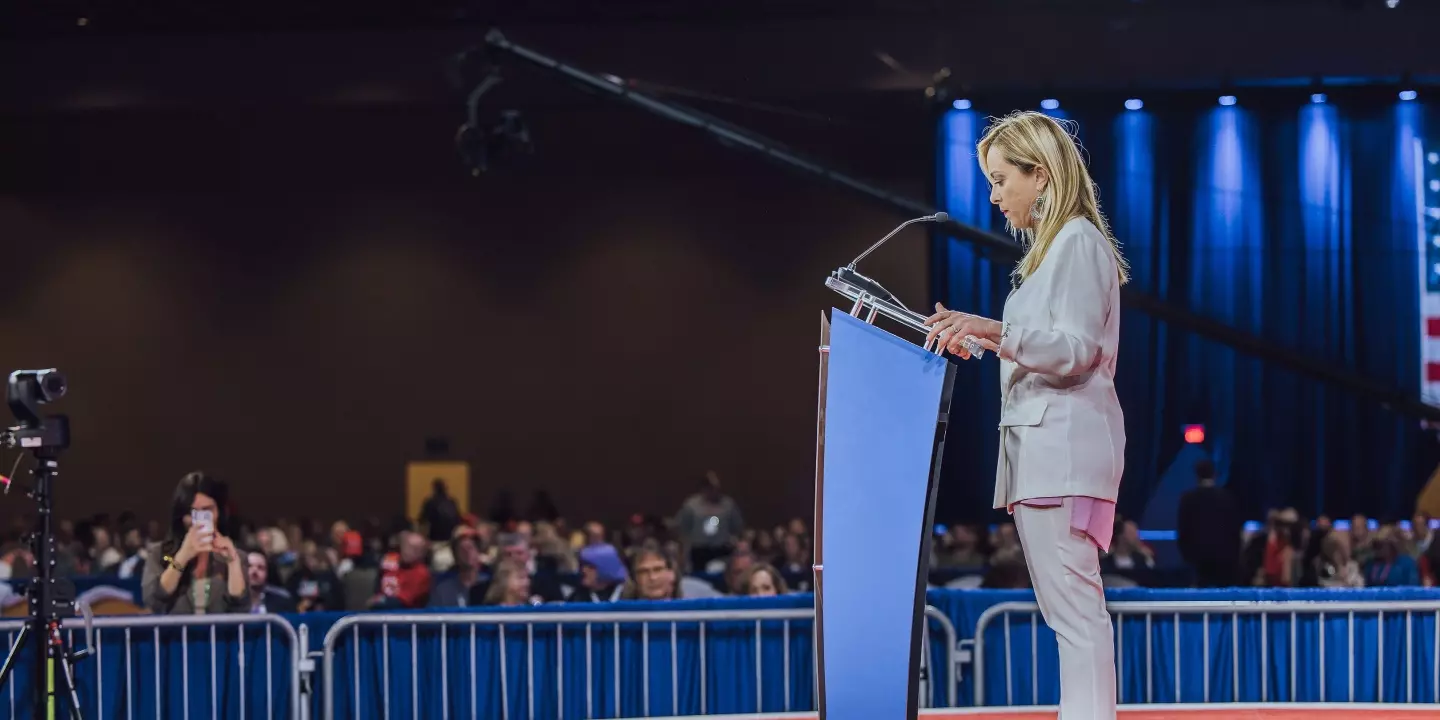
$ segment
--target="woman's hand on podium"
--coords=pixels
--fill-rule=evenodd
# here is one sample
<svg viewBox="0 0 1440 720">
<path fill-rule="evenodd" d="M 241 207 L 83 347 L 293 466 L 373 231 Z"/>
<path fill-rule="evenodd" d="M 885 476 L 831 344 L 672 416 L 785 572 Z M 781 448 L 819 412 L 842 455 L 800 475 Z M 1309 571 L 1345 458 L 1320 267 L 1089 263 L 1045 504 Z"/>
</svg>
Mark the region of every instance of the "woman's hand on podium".
<svg viewBox="0 0 1440 720">
<path fill-rule="evenodd" d="M 926 346 L 938 338 L 945 346 L 947 351 L 963 359 L 968 359 L 973 355 L 966 346 L 966 340 L 970 339 L 984 349 L 998 353 L 1003 325 L 998 321 L 957 311 L 948 310 L 940 303 L 936 303 L 936 313 L 928 318 L 926 324 L 932 327 L 926 339 Z"/>
</svg>

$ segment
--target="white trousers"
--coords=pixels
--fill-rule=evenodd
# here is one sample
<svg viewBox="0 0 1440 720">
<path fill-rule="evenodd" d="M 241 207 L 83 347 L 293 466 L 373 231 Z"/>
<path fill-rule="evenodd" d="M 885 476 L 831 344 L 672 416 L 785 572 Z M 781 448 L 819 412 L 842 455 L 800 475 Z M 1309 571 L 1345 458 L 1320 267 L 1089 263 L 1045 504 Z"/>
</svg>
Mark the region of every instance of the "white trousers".
<svg viewBox="0 0 1440 720">
<path fill-rule="evenodd" d="M 1031 580 L 1043 618 L 1057 636 L 1059 651 L 1060 690 L 1059 720 L 1116 720 L 1116 673 L 1111 619 L 1106 609 L 1100 574 L 1098 549 L 1087 537 L 1071 528 L 1071 499 L 1066 499 L 1062 506 L 1045 508 L 1017 505 L 1014 509 L 1014 519 Z"/>
</svg>

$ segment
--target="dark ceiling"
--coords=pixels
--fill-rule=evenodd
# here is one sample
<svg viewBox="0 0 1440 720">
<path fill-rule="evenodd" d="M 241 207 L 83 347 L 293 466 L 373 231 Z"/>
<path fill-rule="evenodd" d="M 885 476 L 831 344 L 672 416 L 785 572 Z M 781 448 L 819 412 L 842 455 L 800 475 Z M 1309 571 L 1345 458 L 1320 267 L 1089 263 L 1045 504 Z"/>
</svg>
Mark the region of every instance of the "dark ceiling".
<svg viewBox="0 0 1440 720">
<path fill-rule="evenodd" d="M 1359 77 L 1399 79 L 1409 73 L 1419 85 L 1440 74 L 1440 59 L 1433 38 L 1440 33 L 1440 2 L 1403 0 L 1393 10 L 1382 0 L 832 0 L 731 0 L 721 3 L 663 0 L 469 2 L 418 0 L 400 3 L 282 0 L 219 3 L 212 0 L 19 0 L 0 4 L 0 25 L 9 37 L 0 49 L 0 89 L 10 113 L 226 104 L 399 104 L 455 102 L 444 70 L 456 52 L 476 43 L 487 27 L 500 26 L 511 39 L 581 67 L 694 93 L 759 101 L 794 101 L 810 96 L 924 90 L 940 68 L 949 68 L 962 92 L 1201 87 L 1255 78 Z"/>
</svg>

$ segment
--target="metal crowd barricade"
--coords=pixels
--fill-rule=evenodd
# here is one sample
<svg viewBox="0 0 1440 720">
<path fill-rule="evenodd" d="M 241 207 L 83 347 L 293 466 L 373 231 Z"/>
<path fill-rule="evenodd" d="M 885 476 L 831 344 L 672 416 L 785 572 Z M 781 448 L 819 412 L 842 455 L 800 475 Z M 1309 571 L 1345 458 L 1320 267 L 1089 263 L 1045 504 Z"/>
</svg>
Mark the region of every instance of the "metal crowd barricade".
<svg viewBox="0 0 1440 720">
<path fill-rule="evenodd" d="M 140 615 L 94 617 L 91 656 L 75 662 L 75 685 L 84 717 L 123 718 L 219 718 L 301 718 L 300 686 L 302 650 L 294 627 L 278 615 L 209 615 L 163 616 Z M 20 717 L 19 710 L 28 708 L 34 651 L 28 644 L 44 640 L 31 636 L 14 672 L 4 687 L 0 707 L 8 708 L 8 718 Z M 83 619 L 76 617 L 62 622 L 66 642 L 70 651 L 84 649 L 87 643 Z M 0 636 L 10 648 L 26 621 L 0 621 Z M 192 677 L 192 670 L 209 676 Z"/>
<path fill-rule="evenodd" d="M 1126 626 L 1144 621 L 1143 650 L 1144 697 L 1138 702 L 1152 702 L 1156 692 L 1156 666 L 1166 661 L 1173 665 L 1173 676 L 1159 680 L 1172 682 L 1176 698 L 1182 695 L 1182 679 L 1194 683 L 1199 672 L 1201 702 L 1240 702 L 1243 685 L 1258 686 L 1259 702 L 1296 701 L 1299 694 L 1318 695 L 1319 702 L 1416 702 L 1417 681 L 1429 683 L 1429 702 L 1440 702 L 1440 601 L 1370 601 L 1204 601 L 1108 602 L 1115 629 L 1118 695 L 1126 703 Z M 1016 705 L 1013 678 L 1011 616 L 1027 615 L 1032 629 L 1021 641 L 1030 644 L 1030 694 L 1020 699 L 1020 705 L 1039 705 L 1039 668 L 1036 636 L 1040 621 L 1038 604 L 1031 602 L 1003 602 L 986 609 L 977 620 L 974 636 L 974 697 L 977 707 L 985 704 L 986 682 L 987 630 L 997 619 L 1002 623 L 1004 641 L 1005 705 Z M 1344 648 L 1330 648 L 1344 655 L 1345 687 L 1330 687 L 1326 651 L 1327 619 L 1344 618 Z M 1231 658 L 1228 677 L 1212 678 L 1211 621 L 1229 619 L 1228 652 Z M 1259 667 L 1258 683 L 1251 674 L 1255 668 L 1242 666 L 1241 617 L 1259 616 L 1258 657 L 1246 656 Z M 1357 656 L 1374 649 L 1374 698 L 1357 698 Z M 1183 658 L 1181 616 L 1200 616 L 1200 657 Z M 1173 659 L 1155 655 L 1154 637 L 1163 622 L 1173 626 Z M 1386 646 L 1387 628 L 1387 616 L 1393 621 L 1403 616 L 1403 648 Z M 1305 688 L 1297 688 L 1299 659 L 1308 655 L 1307 661 L 1318 657 L 1318 672 L 1306 673 Z M 1357 614 L 1362 622 L 1373 615 L 1377 621 L 1376 637 L 1356 637 Z M 1429 659 L 1417 662 L 1416 630 L 1428 631 Z M 1228 681 L 1230 697 L 1212 696 L 1212 681 Z M 1288 637 L 1273 643 L 1270 636 L 1288 619 Z M 1300 633 L 1300 617 L 1319 619 L 1316 626 Z M 1403 666 L 1403 676 L 1386 676 L 1397 664 Z M 1387 665 L 1387 655 L 1398 655 L 1404 659 Z M 1250 630 L 1245 630 L 1245 640 L 1254 643 Z M 1318 680 L 1318 690 L 1310 687 L 1312 676 Z M 1425 676 L 1416 678 L 1417 665 Z M 1289 677 L 1278 677 L 1284 667 Z"/>
<path fill-rule="evenodd" d="M 922 627 L 921 658 L 921 707 L 931 707 L 933 694 L 930 688 L 938 677 L 944 684 L 946 695 L 946 707 L 953 708 L 958 706 L 958 686 L 960 681 L 959 660 L 959 642 L 958 635 L 951 620 L 935 607 L 927 605 L 924 610 L 926 621 Z M 943 675 L 937 674 L 931 664 L 931 638 L 930 626 L 932 622 L 940 626 L 945 661 L 941 669 Z"/>
<path fill-rule="evenodd" d="M 700 714 L 706 713 L 716 692 L 734 694 L 733 688 L 707 688 L 707 626 L 718 624 L 754 623 L 754 691 L 757 705 L 762 705 L 766 682 L 783 682 L 784 711 L 806 709 L 790 707 L 793 658 L 790 648 L 792 622 L 814 623 L 812 608 L 775 610 L 648 611 L 509 613 L 365 614 L 343 617 L 327 632 L 322 646 L 324 718 L 331 720 L 337 715 L 336 680 L 350 684 L 354 705 L 349 714 L 358 717 L 363 706 L 360 652 L 362 628 L 380 627 L 380 716 L 388 719 L 396 709 L 398 715 L 421 718 L 419 628 L 439 628 L 439 698 L 450 698 L 451 646 L 468 647 L 468 715 L 480 718 L 477 698 L 481 687 L 492 687 L 495 677 L 480 677 L 477 669 L 477 628 L 493 629 L 498 638 L 496 656 L 487 661 L 486 675 L 499 675 L 500 718 L 536 717 L 537 685 L 549 685 L 560 715 L 564 716 L 566 659 L 563 638 L 578 632 L 584 637 L 584 717 L 622 717 L 621 699 L 622 676 L 635 671 L 643 684 L 641 716 L 680 715 L 681 693 L 698 693 Z M 670 702 L 662 707 L 651 707 L 651 631 L 658 624 L 669 634 L 669 668 Z M 926 607 L 926 619 L 939 625 L 945 644 L 943 649 L 946 696 L 953 707 L 956 701 L 958 639 L 951 621 L 934 607 Z M 680 686 L 678 628 L 683 624 L 698 625 L 698 688 Z M 511 700 L 506 628 L 518 628 L 525 635 L 523 695 L 517 703 Z M 764 665 L 761 648 L 763 625 L 780 622 L 783 652 L 778 673 Z M 392 698 L 392 666 L 405 663 L 404 656 L 392 662 L 391 650 L 398 639 L 402 648 L 408 635 L 408 684 L 395 692 L 406 697 Z M 613 637 L 613 672 L 595 668 L 591 648 Z M 542 634 L 555 640 L 554 664 L 547 668 L 535 665 L 537 637 Z M 639 625 L 642 636 L 638 659 L 632 650 L 621 654 L 621 627 Z M 353 663 L 348 677 L 341 678 L 337 660 L 346 641 Z M 614 691 L 608 708 L 596 695 L 597 681 Z M 450 703 L 441 701 L 438 718 L 450 720 Z M 813 666 L 801 669 L 801 674 L 814 680 Z"/>
</svg>

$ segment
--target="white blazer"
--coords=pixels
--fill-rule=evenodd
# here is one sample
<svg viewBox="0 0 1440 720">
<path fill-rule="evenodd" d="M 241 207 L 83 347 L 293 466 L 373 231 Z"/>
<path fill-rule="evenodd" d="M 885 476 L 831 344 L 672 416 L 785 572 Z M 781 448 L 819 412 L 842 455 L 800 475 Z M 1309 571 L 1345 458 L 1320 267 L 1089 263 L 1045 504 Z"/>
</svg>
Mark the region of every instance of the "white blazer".
<svg viewBox="0 0 1440 720">
<path fill-rule="evenodd" d="M 1116 501 L 1123 470 L 1125 438 L 1123 415 L 1114 387 L 1120 323 L 1120 287 L 1117 264 L 1108 241 L 1091 221 L 1079 217 L 1062 226 L 1038 268 L 1007 299 L 1003 314 L 1000 376 L 1002 399 L 1000 450 L 993 507 L 1002 509 L 1022 500 L 1076 495 Z"/>
</svg>

